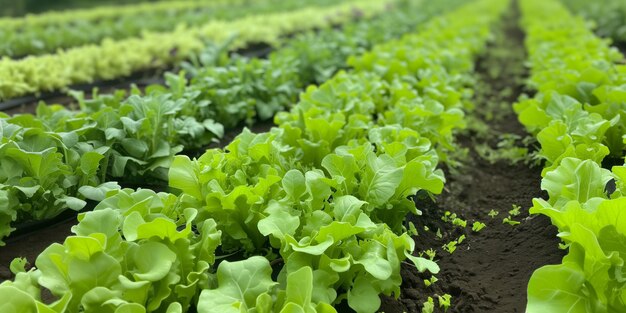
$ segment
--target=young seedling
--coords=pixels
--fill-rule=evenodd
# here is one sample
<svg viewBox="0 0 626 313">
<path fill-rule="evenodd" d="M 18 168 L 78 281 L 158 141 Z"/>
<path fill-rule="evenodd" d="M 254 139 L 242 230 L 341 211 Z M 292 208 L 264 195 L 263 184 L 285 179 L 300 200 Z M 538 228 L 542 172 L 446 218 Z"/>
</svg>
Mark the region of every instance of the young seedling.
<svg viewBox="0 0 626 313">
<path fill-rule="evenodd" d="M 494 218 L 499 215 L 499 212 L 495 210 L 492 209 L 488 214 L 491 218 Z"/>
<path fill-rule="evenodd" d="M 433 249 L 428 249 L 430 250 L 426 250 L 424 253 L 428 256 L 431 261 L 434 260 L 434 259 L 436 255 L 436 251 Z"/>
<path fill-rule="evenodd" d="M 513 226 L 519 225 L 521 223 L 518 221 L 513 220 L 510 216 L 505 218 L 504 218 L 502 222 L 503 224 L 505 223 L 510 225 Z"/>
<path fill-rule="evenodd" d="M 432 297 L 428 297 L 427 301 L 423 303 L 423 309 L 422 307 L 421 313 L 433 313 L 435 307 L 434 300 Z"/>
<path fill-rule="evenodd" d="M 444 294 L 443 296 L 438 296 L 438 298 L 439 306 L 444 308 L 444 312 L 448 312 L 447 311 L 451 305 L 451 300 L 452 296 L 448 294 Z"/>
<path fill-rule="evenodd" d="M 520 215 L 520 213 L 521 207 L 515 204 L 512 205 L 513 209 L 508 212 L 510 216 L 514 216 L 513 217 Z"/>
<path fill-rule="evenodd" d="M 503 219 L 503 223 L 506 223 L 512 226 L 518 225 L 521 223 L 518 221 L 516 221 L 512 218 L 519 215 L 520 215 L 520 211 L 521 207 L 517 205 L 514 204 L 512 205 L 513 209 L 509 211 L 508 210 L 509 216 Z"/>
<path fill-rule="evenodd" d="M 443 249 L 451 254 L 456 250 L 457 242 L 456 240 L 453 240 L 442 246 L 442 250 Z"/>
<path fill-rule="evenodd" d="M 462 228 L 465 228 L 467 225 L 467 221 L 464 220 L 458 217 L 456 213 L 452 213 L 448 211 L 447 210 L 442 218 L 443 222 L 448 222 L 455 226 Z"/>
<path fill-rule="evenodd" d="M 486 224 L 483 223 L 478 221 L 475 221 L 472 225 L 472 231 L 477 232 L 481 231 L 482 229 L 486 227 Z"/>
<path fill-rule="evenodd" d="M 431 278 L 429 279 L 424 279 L 424 283 L 426 287 L 428 287 L 437 282 L 438 280 L 435 276 L 431 276 Z"/>
<path fill-rule="evenodd" d="M 466 238 L 466 236 L 465 235 L 461 235 L 457 240 L 457 244 L 461 244 Z"/>
</svg>

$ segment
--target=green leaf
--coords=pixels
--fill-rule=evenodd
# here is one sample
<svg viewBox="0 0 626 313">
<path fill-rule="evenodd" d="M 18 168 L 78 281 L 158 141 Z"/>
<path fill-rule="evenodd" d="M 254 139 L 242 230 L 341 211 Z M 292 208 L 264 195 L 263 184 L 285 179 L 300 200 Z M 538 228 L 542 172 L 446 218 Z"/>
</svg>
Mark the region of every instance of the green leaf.
<svg viewBox="0 0 626 313">
<path fill-rule="evenodd" d="M 89 177 L 97 175 L 99 166 L 100 166 L 100 162 L 104 157 L 103 155 L 94 151 L 91 151 L 86 153 L 81 157 L 80 162 L 80 168 L 83 174 Z"/>
<path fill-rule="evenodd" d="M 365 228 L 355 226 L 350 223 L 333 221 L 331 224 L 324 226 L 320 229 L 318 234 L 315 238 L 316 241 L 321 243 L 331 237 L 334 242 L 338 242 L 347 238 L 365 231 Z"/>
<path fill-rule="evenodd" d="M 381 302 L 378 292 L 372 284 L 370 279 L 363 275 L 359 275 L 355 280 L 352 287 L 348 292 L 348 305 L 357 312 L 362 313 L 375 313 L 379 309 Z"/>
<path fill-rule="evenodd" d="M 39 313 L 35 299 L 25 292 L 11 286 L 0 286 L 0 312 L 31 313 Z"/>
<path fill-rule="evenodd" d="M 81 186 L 78 191 L 82 195 L 86 198 L 90 200 L 96 201 L 100 201 L 104 200 L 109 192 L 113 190 L 117 190 L 122 189 L 117 182 L 107 182 L 95 187 L 91 186 Z"/>
<path fill-rule="evenodd" d="M 573 158 L 565 158 L 557 169 L 546 174 L 541 184 L 542 189 L 547 191 L 549 195 L 549 202 L 553 205 L 558 208 L 562 206 L 567 202 L 571 200 L 576 200 L 581 203 L 585 203 L 590 199 L 597 197 L 606 198 L 605 187 L 608 181 L 612 179 L 611 172 L 602 168 L 595 162 L 588 160 L 581 160 Z"/>
<path fill-rule="evenodd" d="M 143 280 L 157 282 L 163 279 L 172 269 L 172 267 L 177 258 L 176 254 L 165 245 L 158 242 L 148 242 L 141 245 L 135 249 L 130 251 L 136 270 L 133 274 L 137 281 Z"/>
<path fill-rule="evenodd" d="M 176 156 L 171 165 L 169 173 L 169 186 L 178 189 L 185 193 L 190 195 L 197 199 L 203 199 L 202 190 L 198 179 L 198 175 L 195 164 L 186 156 Z"/>
<path fill-rule="evenodd" d="M 396 167 L 392 158 L 386 155 L 378 157 L 373 153 L 367 155 L 367 166 L 363 174 L 363 178 L 359 187 L 359 192 L 364 198 L 374 209 L 382 206 L 393 196 L 401 182 L 403 174 L 401 168 Z"/>
<path fill-rule="evenodd" d="M 363 266 L 368 273 L 377 279 L 381 280 L 385 280 L 391 277 L 392 273 L 392 266 L 389 260 L 386 259 L 387 253 L 386 247 L 381 243 L 377 241 L 369 241 L 361 244 L 364 253 L 355 260 L 354 263 L 363 265 Z"/>
<path fill-rule="evenodd" d="M 434 261 L 430 260 L 420 257 L 416 257 L 412 255 L 407 251 L 405 251 L 405 256 L 412 261 L 417 268 L 419 272 L 423 272 L 427 270 L 431 273 L 435 274 L 439 273 L 440 269 L 439 267 Z"/>
<path fill-rule="evenodd" d="M 528 284 L 528 304 L 526 310 L 527 313 L 561 312 L 578 313 L 599 312 L 594 309 L 591 301 L 585 294 L 585 275 L 575 264 L 569 263 L 544 266 L 534 272 Z"/>
<path fill-rule="evenodd" d="M 335 219 L 342 222 L 347 222 L 354 225 L 356 224 L 359 217 L 363 212 L 362 207 L 368 202 L 362 201 L 351 195 L 336 197 L 333 202 Z"/>
<path fill-rule="evenodd" d="M 282 241 L 286 235 L 294 235 L 300 224 L 300 217 L 291 215 L 288 207 L 276 201 L 271 201 L 265 211 L 267 216 L 259 221 L 257 226 L 259 230 L 259 232 L 265 236 L 273 235 L 274 236 Z"/>
<path fill-rule="evenodd" d="M 343 184 L 345 186 L 346 190 L 350 190 L 356 185 L 354 176 L 355 176 L 359 169 L 354 156 L 349 155 L 345 155 L 329 154 L 322 161 L 322 166 L 328 171 L 332 178 L 336 180 L 339 184 Z"/>
<path fill-rule="evenodd" d="M 286 297 L 285 301 L 287 305 L 292 304 L 296 305 L 301 308 L 304 313 L 304 308 L 311 306 L 313 278 L 313 272 L 311 268 L 306 266 L 294 272 L 288 274 L 287 278 Z M 283 309 L 282 311 L 289 312 L 293 312 L 288 310 Z"/>
<path fill-rule="evenodd" d="M 272 268 L 266 258 L 256 256 L 242 261 L 232 262 L 225 261 L 220 264 L 217 270 L 217 289 L 206 289 L 202 291 L 198 304 L 198 313 L 221 312 L 227 313 L 231 312 L 235 313 L 244 312 L 255 307 L 257 297 L 262 294 L 268 292 L 272 286 L 276 285 L 271 278 Z"/>
<path fill-rule="evenodd" d="M 289 170 L 285 175 L 282 181 L 282 185 L 285 191 L 290 198 L 297 201 L 306 190 L 305 177 L 300 171 L 296 170 Z"/>
</svg>

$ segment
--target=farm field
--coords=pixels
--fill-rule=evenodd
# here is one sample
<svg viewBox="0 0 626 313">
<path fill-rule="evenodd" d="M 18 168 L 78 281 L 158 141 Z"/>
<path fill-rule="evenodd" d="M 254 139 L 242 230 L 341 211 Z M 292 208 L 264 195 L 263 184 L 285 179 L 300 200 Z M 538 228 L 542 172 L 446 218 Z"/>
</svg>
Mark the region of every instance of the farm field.
<svg viewBox="0 0 626 313">
<path fill-rule="evenodd" d="M 72 8 L 0 19 L 0 313 L 280 312 L 435 313 L 443 312 L 626 313 L 626 200 L 626 2 L 567 0 L 309 0 L 164 0 L 74 8 L 79 1 L 67 1 Z"/>
</svg>

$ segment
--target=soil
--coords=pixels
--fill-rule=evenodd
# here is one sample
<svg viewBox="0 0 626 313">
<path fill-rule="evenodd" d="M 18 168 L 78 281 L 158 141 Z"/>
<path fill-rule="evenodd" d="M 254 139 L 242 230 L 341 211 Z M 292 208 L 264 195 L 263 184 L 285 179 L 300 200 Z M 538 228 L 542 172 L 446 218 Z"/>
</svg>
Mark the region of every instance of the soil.
<svg viewBox="0 0 626 313">
<path fill-rule="evenodd" d="M 429 287 L 425 287 L 424 281 L 432 275 L 418 274 L 414 267 L 404 262 L 402 269 L 403 281 L 399 298 L 384 297 L 380 311 L 388 313 L 411 312 L 421 312 L 422 305 L 430 296 L 435 299 L 435 312 L 445 312 L 438 305 L 437 296 L 448 294 L 453 297 L 448 313 L 494 312 L 509 313 L 525 311 L 527 283 L 533 271 L 543 265 L 559 263 L 564 253 L 558 247 L 557 231 L 548 218 L 541 216 L 528 216 L 528 210 L 534 198 L 543 196 L 540 187 L 540 167 L 531 167 L 523 162 L 512 163 L 506 160 L 501 160 L 493 164 L 481 157 L 473 147 L 485 143 L 495 149 L 499 134 L 526 135 L 523 127 L 518 121 L 510 106 L 524 90 L 521 86 L 525 77 L 523 39 L 524 35 L 516 24 L 519 14 L 515 6 L 499 28 L 504 31 L 477 64 L 478 85 L 476 89 L 475 102 L 477 108 L 470 119 L 478 119 L 489 126 L 490 134 L 484 135 L 472 130 L 458 137 L 459 144 L 467 149 L 468 155 L 462 159 L 463 165 L 456 169 L 446 169 L 446 189 L 434 202 L 428 197 L 417 197 L 416 202 L 423 215 L 409 217 L 420 233 L 415 238 L 417 250 L 435 249 L 437 253 L 435 259 L 442 270 L 436 276 L 438 281 Z M 467 227 L 458 227 L 441 219 L 445 211 L 450 211 L 468 222 Z M 516 227 L 502 222 L 514 204 L 521 206 L 521 214 L 512 218 L 520 223 Z M 465 239 L 451 255 L 441 247 L 465 234 Z M 475 220 L 485 223 L 486 227 L 478 232 L 472 232 L 471 225 Z M 494 119 L 490 119 L 488 112 L 493 110 L 495 105 L 500 107 Z M 500 214 L 493 218 L 488 215 L 492 209 Z M 489 72 L 497 67 L 501 71 L 496 75 Z M 440 239 L 436 234 L 437 230 L 442 234 Z M 425 225 L 431 231 L 424 231 Z"/>
<path fill-rule="evenodd" d="M 37 231 L 35 235 L 28 233 L 18 236 L 13 236 L 7 240 L 7 245 L 0 248 L 0 283 L 5 280 L 12 279 L 13 275 L 9 269 L 10 262 L 17 257 L 25 257 L 33 266 L 36 258 L 46 248 L 53 243 L 61 243 L 71 234 L 70 230 L 72 226 L 76 224 L 76 220 L 72 218 L 64 220 L 56 224 L 44 227 Z"/>
</svg>

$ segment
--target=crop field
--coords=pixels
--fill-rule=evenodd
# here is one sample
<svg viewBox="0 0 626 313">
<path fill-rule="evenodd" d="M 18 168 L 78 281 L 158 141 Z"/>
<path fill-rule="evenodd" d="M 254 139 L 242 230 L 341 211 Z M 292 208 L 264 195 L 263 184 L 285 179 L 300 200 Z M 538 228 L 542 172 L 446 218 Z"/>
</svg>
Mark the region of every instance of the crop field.
<svg viewBox="0 0 626 313">
<path fill-rule="evenodd" d="M 0 18 L 0 313 L 376 313 L 522 313 L 626 313 L 626 0 L 215 0 L 104 1 L 80 7 L 78 0 L 35 9 L 18 0 Z"/>
</svg>

